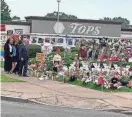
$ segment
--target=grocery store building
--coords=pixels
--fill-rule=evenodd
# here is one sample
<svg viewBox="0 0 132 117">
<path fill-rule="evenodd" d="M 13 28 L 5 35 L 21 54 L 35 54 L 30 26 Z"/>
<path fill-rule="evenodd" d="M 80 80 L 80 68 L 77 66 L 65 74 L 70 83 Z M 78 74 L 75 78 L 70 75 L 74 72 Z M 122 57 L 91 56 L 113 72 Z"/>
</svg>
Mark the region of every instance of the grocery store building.
<svg viewBox="0 0 132 117">
<path fill-rule="evenodd" d="M 119 36 L 128 37 L 126 36 L 132 37 L 132 29 L 121 29 L 121 23 L 119 22 L 108 21 L 96 20 L 94 20 L 78 19 L 74 20 L 64 19 L 57 23 L 57 19 L 48 18 L 35 16 L 29 16 L 24 18 L 27 20 L 23 22 L 21 21 L 2 21 L 1 24 L 1 37 L 2 39 L 4 35 L 17 34 L 21 34 L 19 35 L 33 33 L 46 34 L 50 35 L 55 34 L 74 36 L 93 36 L 110 37 L 121 37 Z"/>
</svg>

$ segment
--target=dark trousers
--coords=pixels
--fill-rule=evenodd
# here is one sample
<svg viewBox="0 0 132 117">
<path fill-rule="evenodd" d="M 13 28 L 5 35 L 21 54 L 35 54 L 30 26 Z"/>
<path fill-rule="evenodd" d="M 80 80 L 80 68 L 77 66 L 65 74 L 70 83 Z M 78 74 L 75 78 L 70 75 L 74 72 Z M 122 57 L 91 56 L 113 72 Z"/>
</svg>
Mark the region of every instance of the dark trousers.
<svg viewBox="0 0 132 117">
<path fill-rule="evenodd" d="M 9 72 L 11 71 L 12 67 L 12 58 L 5 58 L 4 65 L 4 71 Z"/>
<path fill-rule="evenodd" d="M 17 62 L 15 69 L 14 68 L 13 73 L 18 73 L 19 71 L 20 61 L 18 59 Z"/>
<path fill-rule="evenodd" d="M 20 61 L 19 68 L 19 75 L 27 75 L 28 62 L 27 60 L 23 60 L 25 61 Z"/>
<path fill-rule="evenodd" d="M 53 67 L 53 71 L 57 72 L 57 70 L 58 72 L 57 67 Z"/>
</svg>

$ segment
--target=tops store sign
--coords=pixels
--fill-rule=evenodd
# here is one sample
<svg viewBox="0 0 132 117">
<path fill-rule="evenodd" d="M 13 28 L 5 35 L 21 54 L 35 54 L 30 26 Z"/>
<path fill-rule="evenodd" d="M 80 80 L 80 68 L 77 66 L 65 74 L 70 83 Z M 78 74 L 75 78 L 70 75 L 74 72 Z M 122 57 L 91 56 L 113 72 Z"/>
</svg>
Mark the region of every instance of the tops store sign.
<svg viewBox="0 0 132 117">
<path fill-rule="evenodd" d="M 48 21 L 32 20 L 32 33 L 38 33 L 53 34 L 57 34 L 74 35 L 79 35 L 96 36 L 111 36 L 116 37 L 120 36 L 121 26 L 120 24 L 110 24 L 94 23 L 82 23 L 78 22 L 74 23 L 70 22 L 58 22 L 60 23 L 53 21 Z"/>
<path fill-rule="evenodd" d="M 69 33 L 75 34 L 77 30 L 77 33 L 82 34 L 86 34 L 86 35 L 90 33 L 91 31 L 92 35 L 99 35 L 101 30 L 101 27 L 99 26 L 87 26 L 77 23 L 72 23 L 73 24 L 70 24 L 71 29 L 72 27 L 72 31 Z"/>
<path fill-rule="evenodd" d="M 81 35 L 81 34 L 88 35 L 90 33 L 92 33 L 92 35 L 99 35 L 101 30 L 101 27 L 97 26 L 96 27 L 92 26 L 87 26 L 77 23 L 72 23 L 68 26 L 71 28 L 71 32 L 69 33 L 74 34 L 76 34 L 77 33 Z M 59 33 L 59 34 L 63 33 L 63 32 L 65 29 L 64 25 L 62 24 L 64 23 L 58 22 L 60 23 L 57 22 L 54 27 L 54 29 L 55 33 Z"/>
</svg>

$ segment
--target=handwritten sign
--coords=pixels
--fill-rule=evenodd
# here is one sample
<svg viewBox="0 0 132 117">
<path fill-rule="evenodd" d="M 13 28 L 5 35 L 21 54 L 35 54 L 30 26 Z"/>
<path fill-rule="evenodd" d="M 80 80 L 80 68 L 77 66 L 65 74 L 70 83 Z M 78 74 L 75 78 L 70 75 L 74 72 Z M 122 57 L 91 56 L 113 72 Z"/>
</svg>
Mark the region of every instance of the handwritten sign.
<svg viewBox="0 0 132 117">
<path fill-rule="evenodd" d="M 36 61 L 44 61 L 45 60 L 44 55 L 43 53 L 36 53 Z"/>
</svg>

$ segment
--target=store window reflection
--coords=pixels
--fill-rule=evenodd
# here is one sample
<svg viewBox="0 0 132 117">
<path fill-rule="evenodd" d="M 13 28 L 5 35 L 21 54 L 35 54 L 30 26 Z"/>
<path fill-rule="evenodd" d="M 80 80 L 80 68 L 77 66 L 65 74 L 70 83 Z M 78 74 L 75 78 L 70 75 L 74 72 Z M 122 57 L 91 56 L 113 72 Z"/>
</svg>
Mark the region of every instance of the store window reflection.
<svg viewBox="0 0 132 117">
<path fill-rule="evenodd" d="M 58 43 L 63 43 L 63 38 L 59 38 L 58 41 Z"/>
<path fill-rule="evenodd" d="M 44 39 L 42 38 L 38 38 L 38 43 L 43 43 L 44 41 Z"/>
<path fill-rule="evenodd" d="M 73 41 L 72 43 L 72 39 L 69 39 L 68 41 L 68 45 L 72 45 Z"/>
<path fill-rule="evenodd" d="M 32 42 L 30 43 L 36 43 L 37 41 L 37 37 L 32 37 Z"/>
<path fill-rule="evenodd" d="M 50 43 L 50 38 L 45 38 L 45 42 L 48 43 Z"/>
</svg>

